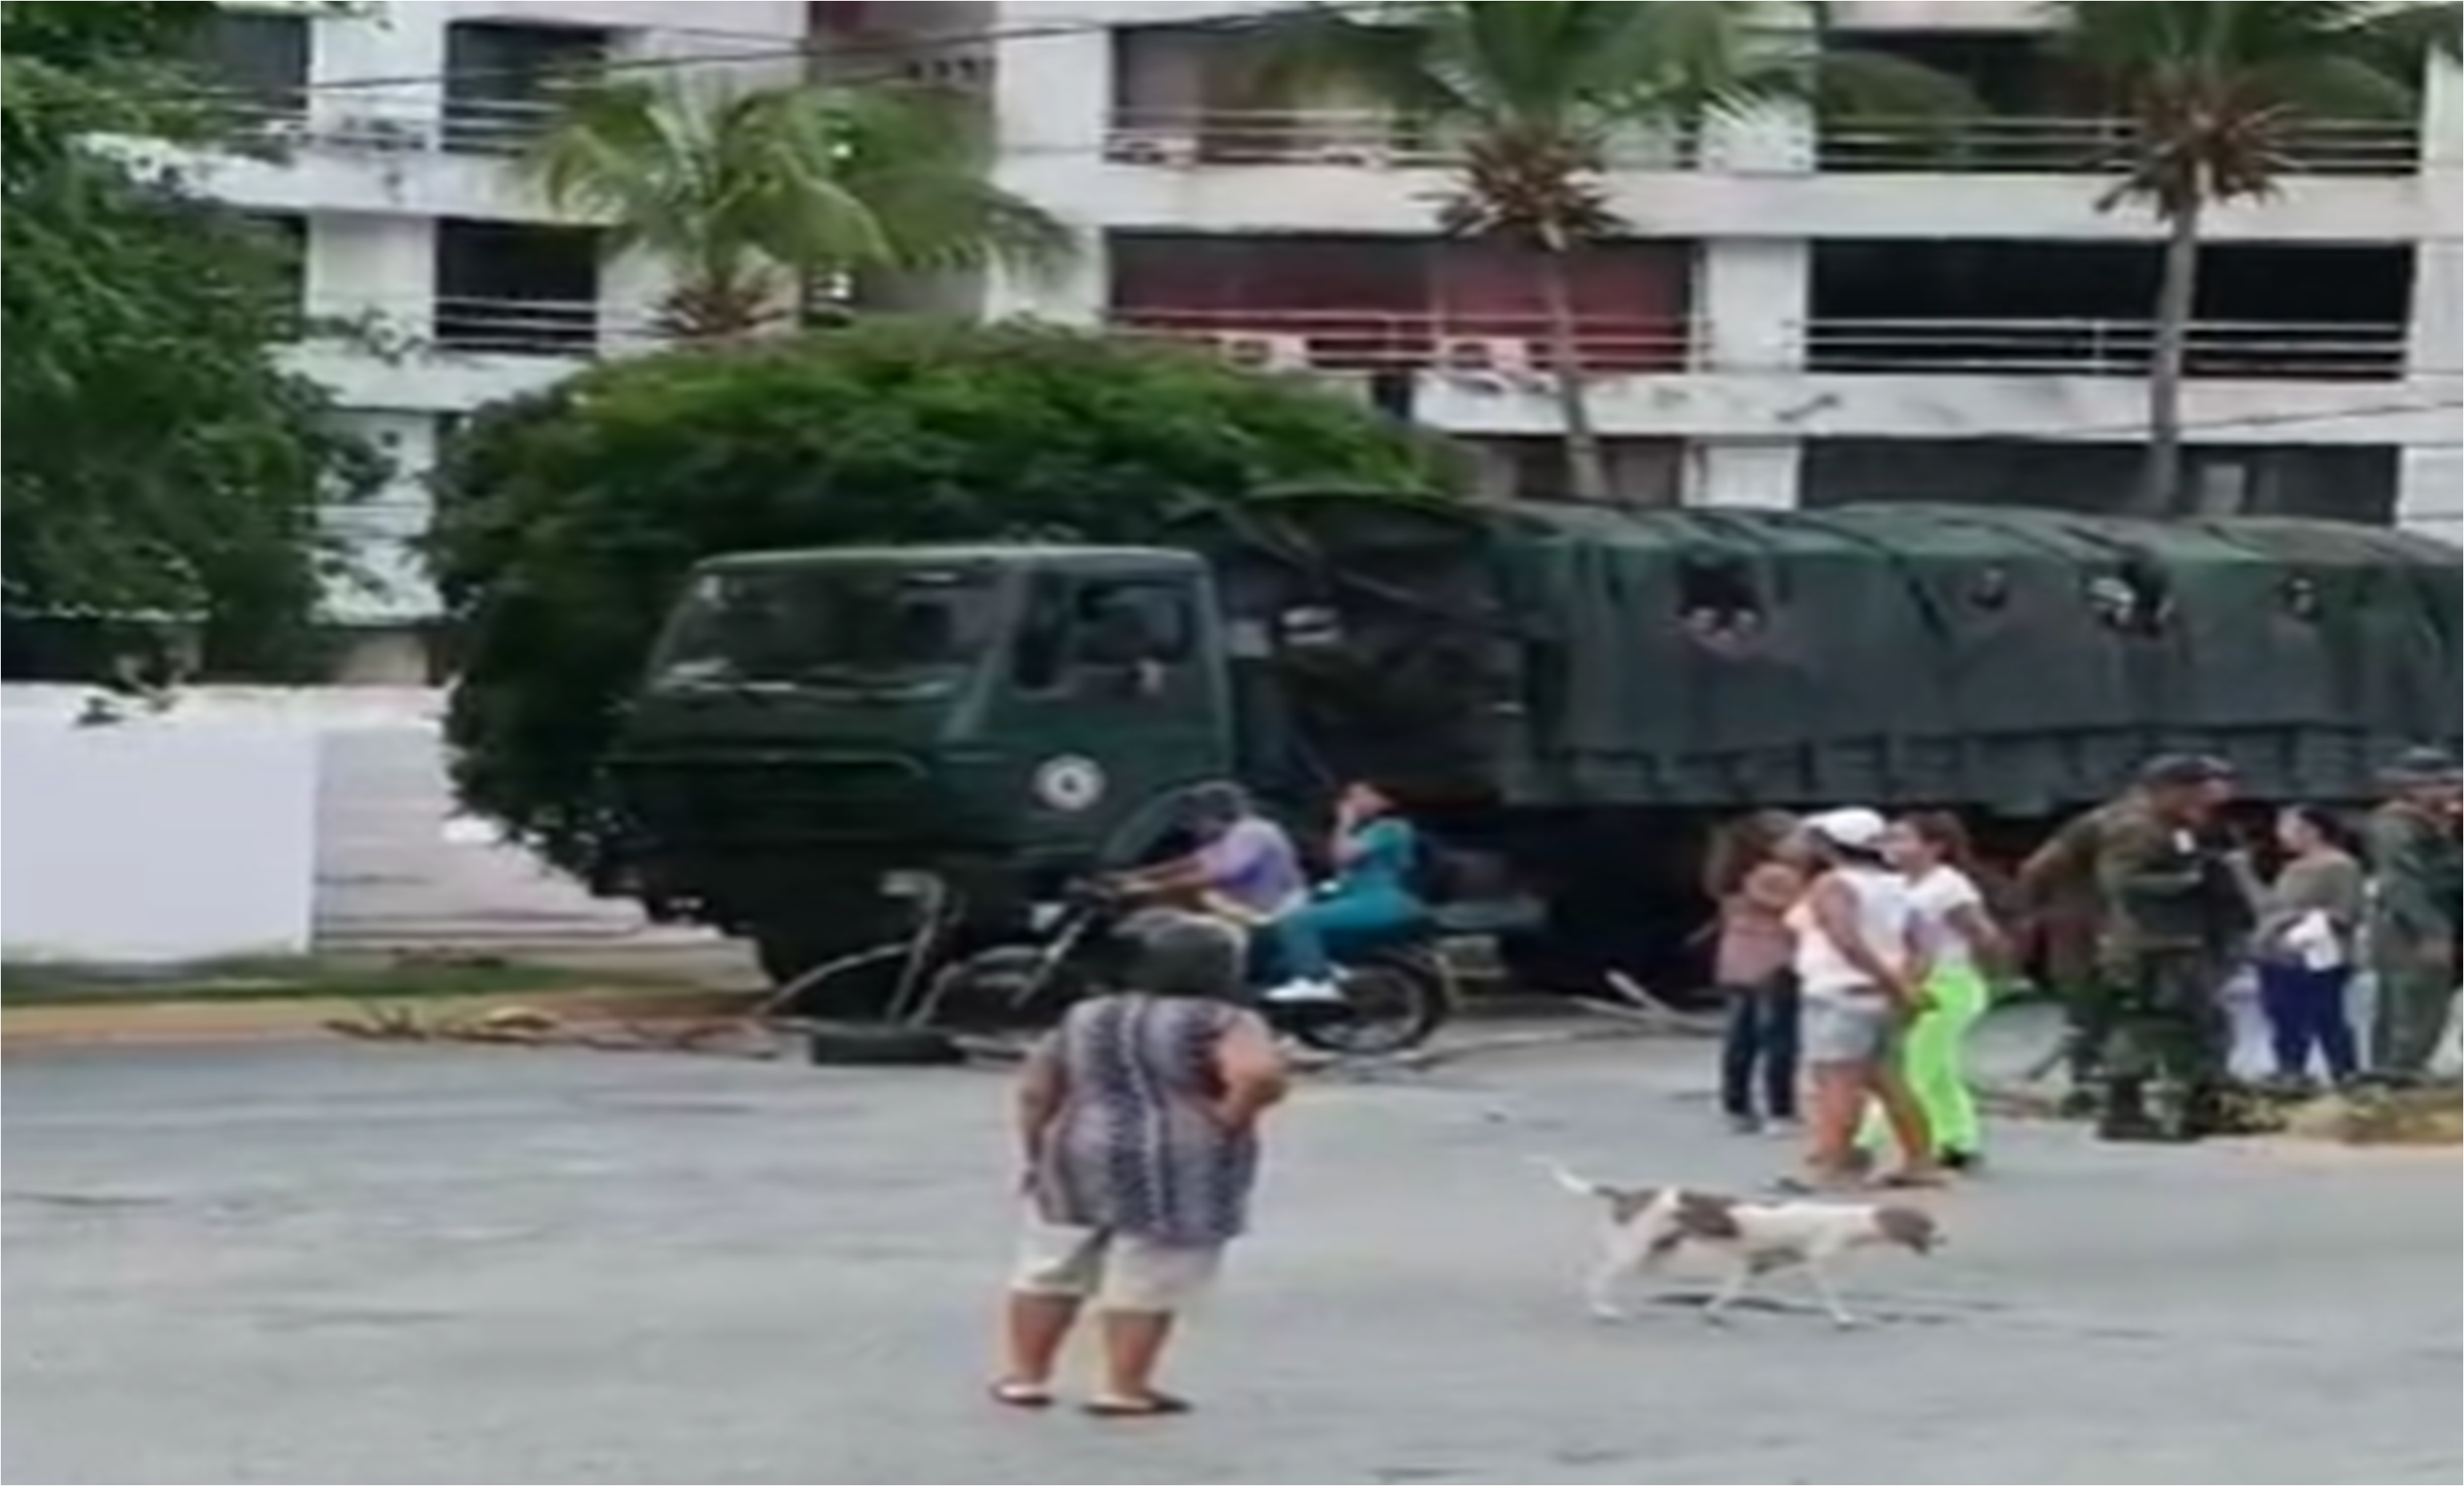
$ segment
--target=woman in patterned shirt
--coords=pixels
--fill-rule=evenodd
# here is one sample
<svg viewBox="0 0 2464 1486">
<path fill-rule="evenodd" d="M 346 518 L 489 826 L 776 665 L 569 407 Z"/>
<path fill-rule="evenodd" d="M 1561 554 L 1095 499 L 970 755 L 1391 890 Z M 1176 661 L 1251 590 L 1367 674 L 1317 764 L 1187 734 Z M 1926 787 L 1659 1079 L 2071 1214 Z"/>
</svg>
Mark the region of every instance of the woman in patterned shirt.
<svg viewBox="0 0 2464 1486">
<path fill-rule="evenodd" d="M 1170 918 L 1148 931 L 1119 990 L 1080 1002 L 1028 1059 L 1018 1092 L 1018 1126 L 1032 1209 L 1007 1303 L 1008 1365 L 992 1396 L 1012 1408 L 1048 1408 L 1057 1360 L 1082 1310 L 1093 1309 L 1101 1336 L 1105 1377 L 1089 1411 L 1110 1418 L 1185 1413 L 1190 1405 L 1155 1388 L 1154 1377 L 1179 1313 L 1212 1281 L 1227 1245 L 1243 1232 L 1258 1165 L 1260 1121 L 1287 1092 L 1287 1068 L 1265 1023 L 1240 1004 L 1243 972 L 1239 941 L 1204 922 Z"/>
</svg>

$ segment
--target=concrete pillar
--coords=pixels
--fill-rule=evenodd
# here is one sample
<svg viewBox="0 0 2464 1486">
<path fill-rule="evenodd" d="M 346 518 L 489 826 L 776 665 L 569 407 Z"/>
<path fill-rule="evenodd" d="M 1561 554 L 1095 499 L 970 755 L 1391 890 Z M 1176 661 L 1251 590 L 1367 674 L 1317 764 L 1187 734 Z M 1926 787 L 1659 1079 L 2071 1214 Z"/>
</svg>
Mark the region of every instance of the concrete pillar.
<svg viewBox="0 0 2464 1486">
<path fill-rule="evenodd" d="M 1746 439 L 1698 440 L 1688 462 L 1685 505 L 1765 510 L 1794 510 L 1800 503 L 1804 441 L 1795 438 Z"/>
<path fill-rule="evenodd" d="M 996 179 L 1021 189 L 1011 164 L 1026 172 L 1056 157 L 1091 167 L 1102 157 L 1113 97 L 1113 39 L 1110 29 L 1019 34 L 997 42 L 994 53 L 993 106 L 1004 164 Z M 1040 317 L 1065 323 L 1100 323 L 1109 302 L 1110 272 L 1100 229 L 1080 222 L 1078 251 L 1073 261 L 1043 279 L 997 270 L 988 275 L 983 297 L 984 314 L 996 318 L 1031 311 Z M 1003 6 L 1004 19 L 1033 8 Z"/>
<path fill-rule="evenodd" d="M 314 95 L 311 105 L 321 120 L 363 113 L 433 122 L 442 111 L 447 34 L 451 6 L 398 3 L 331 9 L 314 21 L 311 61 L 311 86 L 332 90 Z"/>
<path fill-rule="evenodd" d="M 2408 352 L 2408 401 L 2452 409 L 2430 421 L 2449 447 L 2417 443 L 2403 453 L 2397 503 L 2397 524 L 2464 542 L 2464 450 L 2452 446 L 2464 411 L 2453 407 L 2464 390 L 2464 244 L 2455 240 L 2454 225 L 2464 218 L 2464 168 L 2453 156 L 2453 142 L 2464 137 L 2464 70 L 2451 63 L 2434 66 L 2429 80 L 2424 117 L 2423 237 L 2416 249 L 2416 268 Z"/>
<path fill-rule="evenodd" d="M 1804 240 L 1720 238 L 1705 245 L 1699 275 L 1697 373 L 1764 381 L 1800 375 L 1805 365 L 1811 248 Z M 1766 437 L 1699 440 L 1688 469 L 1687 504 L 1793 510 L 1799 501 L 1803 441 L 1776 427 Z"/>
</svg>

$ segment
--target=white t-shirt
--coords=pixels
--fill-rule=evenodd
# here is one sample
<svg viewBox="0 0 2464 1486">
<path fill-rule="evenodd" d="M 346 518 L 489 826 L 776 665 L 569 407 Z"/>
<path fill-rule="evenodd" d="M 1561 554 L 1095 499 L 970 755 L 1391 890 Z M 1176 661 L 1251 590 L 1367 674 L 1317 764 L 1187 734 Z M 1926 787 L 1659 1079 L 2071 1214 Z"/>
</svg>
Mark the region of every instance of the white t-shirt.
<svg viewBox="0 0 2464 1486">
<path fill-rule="evenodd" d="M 1837 868 L 1831 875 L 1851 894 L 1856 921 L 1865 942 L 1882 963 L 1896 972 L 1906 968 L 1910 931 L 1920 919 L 1907 880 L 1896 872 L 1862 865 Z M 1825 1000 L 1871 995 L 1879 990 L 1869 975 L 1849 962 L 1820 927 L 1809 897 L 1791 911 L 1790 923 L 1796 931 L 1795 970 L 1803 996 Z"/>
<path fill-rule="evenodd" d="M 1958 867 L 1943 864 L 1909 882 L 1909 897 L 1922 924 L 1922 929 L 1938 969 L 1971 970 L 1976 962 L 1975 947 L 1956 922 L 1963 909 L 1982 908 L 1985 899 L 1973 880 Z"/>
</svg>

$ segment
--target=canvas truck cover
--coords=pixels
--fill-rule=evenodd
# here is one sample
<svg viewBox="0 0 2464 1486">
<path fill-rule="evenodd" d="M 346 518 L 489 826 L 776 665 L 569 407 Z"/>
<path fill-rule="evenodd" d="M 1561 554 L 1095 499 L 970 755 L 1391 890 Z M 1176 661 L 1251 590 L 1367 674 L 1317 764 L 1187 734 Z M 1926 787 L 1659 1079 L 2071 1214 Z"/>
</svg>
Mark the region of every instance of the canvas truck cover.
<svg viewBox="0 0 2464 1486">
<path fill-rule="evenodd" d="M 1345 645 L 1378 652 L 1309 710 L 1323 748 L 1353 753 L 1355 770 L 1378 767 L 1343 743 L 1345 709 L 1368 737 L 1403 656 L 1464 688 L 1456 698 L 1411 698 L 1422 758 L 1485 764 L 1488 787 L 1531 802 L 1600 800 L 1721 805 L 1840 799 L 1965 802 L 2029 812 L 2104 795 L 2148 752 L 2193 748 L 2231 756 L 2261 796 L 2331 799 L 2362 796 L 2384 758 L 2413 742 L 2453 743 L 2464 730 L 2463 573 L 2457 549 L 2424 536 L 2328 523 L 2265 519 L 2151 522 L 1985 507 L 1872 505 L 1819 512 L 1634 511 L 1559 504 L 1460 506 L 1335 494 L 1262 502 L 1203 538 L 1247 579 L 1228 588 L 1268 605 L 1303 589 L 1342 614 Z M 1452 735 L 1433 740 L 1426 719 L 1454 717 Z"/>
</svg>

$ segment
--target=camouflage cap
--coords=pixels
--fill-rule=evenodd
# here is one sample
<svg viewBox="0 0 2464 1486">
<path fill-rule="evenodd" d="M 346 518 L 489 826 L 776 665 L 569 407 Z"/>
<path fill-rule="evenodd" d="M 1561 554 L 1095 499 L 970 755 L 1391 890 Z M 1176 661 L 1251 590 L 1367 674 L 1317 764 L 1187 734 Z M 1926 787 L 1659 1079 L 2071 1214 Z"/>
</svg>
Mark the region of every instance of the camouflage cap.
<svg viewBox="0 0 2464 1486">
<path fill-rule="evenodd" d="M 2381 771 L 2381 779 L 2390 787 L 2405 788 L 2454 785 L 2464 778 L 2464 769 L 2451 753 L 2436 747 L 2414 747 L 2403 751 Z"/>
<path fill-rule="evenodd" d="M 2188 754 L 2164 754 L 2145 760 L 2138 771 L 2138 781 L 2145 785 L 2167 787 L 2187 787 L 2229 781 L 2236 777 L 2236 772 L 2229 761 L 2213 755 Z"/>
</svg>

